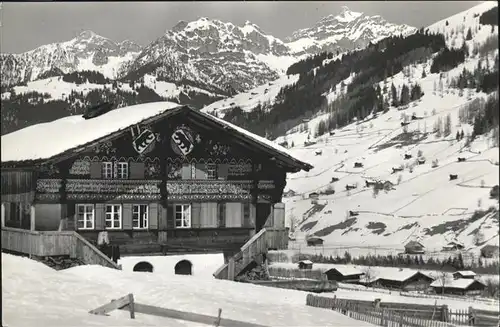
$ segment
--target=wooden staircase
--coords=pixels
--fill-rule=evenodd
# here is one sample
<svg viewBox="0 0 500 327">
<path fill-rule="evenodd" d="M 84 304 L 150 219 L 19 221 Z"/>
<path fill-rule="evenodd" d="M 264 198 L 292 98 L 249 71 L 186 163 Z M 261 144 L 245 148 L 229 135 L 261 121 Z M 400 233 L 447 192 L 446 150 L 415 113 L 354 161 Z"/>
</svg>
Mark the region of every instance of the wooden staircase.
<svg viewBox="0 0 500 327">
<path fill-rule="evenodd" d="M 6 227 L 2 227 L 1 232 L 1 236 L 2 250 L 5 250 L 39 257 L 62 256 L 68 256 L 71 258 L 76 258 L 86 264 L 96 264 L 115 269 L 121 269 L 121 267 L 114 262 L 93 245 L 76 232 L 72 231 L 35 231 Z"/>
<path fill-rule="evenodd" d="M 262 256 L 267 254 L 269 249 L 286 249 L 288 245 L 288 229 L 263 228 L 249 240 L 240 248 L 240 251 L 233 256 L 213 274 L 214 278 L 233 280 L 248 266 L 255 261 L 258 262 L 262 260 Z"/>
</svg>

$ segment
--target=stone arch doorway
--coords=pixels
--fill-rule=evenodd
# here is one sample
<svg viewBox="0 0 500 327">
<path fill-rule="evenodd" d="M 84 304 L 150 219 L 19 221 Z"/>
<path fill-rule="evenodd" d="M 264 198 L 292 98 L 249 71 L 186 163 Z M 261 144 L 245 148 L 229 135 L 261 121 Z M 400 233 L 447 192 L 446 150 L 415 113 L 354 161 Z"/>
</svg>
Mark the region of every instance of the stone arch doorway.
<svg viewBox="0 0 500 327">
<path fill-rule="evenodd" d="M 143 261 L 138 263 L 134 266 L 133 271 L 140 272 L 153 272 L 153 265 L 148 262 Z"/>
<path fill-rule="evenodd" d="M 176 275 L 192 275 L 192 264 L 190 261 L 186 260 L 181 260 L 176 264 L 174 269 Z"/>
</svg>

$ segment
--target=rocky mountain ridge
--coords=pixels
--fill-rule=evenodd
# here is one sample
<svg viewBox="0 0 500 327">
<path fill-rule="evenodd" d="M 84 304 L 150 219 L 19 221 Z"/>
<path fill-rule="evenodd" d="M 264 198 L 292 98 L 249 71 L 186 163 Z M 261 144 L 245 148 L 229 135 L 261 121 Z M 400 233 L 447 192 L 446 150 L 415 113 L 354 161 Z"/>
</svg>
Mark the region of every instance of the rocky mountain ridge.
<svg viewBox="0 0 500 327">
<path fill-rule="evenodd" d="M 5 87 L 61 74 L 85 70 L 98 71 L 106 77 L 112 79 L 138 80 L 146 74 L 156 76 L 162 81 L 180 84 L 187 80 L 194 82 L 198 85 L 207 85 L 225 90 L 233 89 L 239 93 L 276 79 L 285 72 L 288 66 L 307 55 L 324 51 L 338 51 L 342 52 L 365 46 L 368 42 L 396 34 L 405 34 L 414 32 L 415 28 L 404 25 L 389 24 L 379 16 L 370 17 L 360 13 L 352 12 L 345 6 L 339 16 L 330 15 L 322 19 L 312 27 L 294 32 L 285 42 L 271 35 L 265 33 L 262 29 L 248 21 L 242 26 L 203 17 L 191 22 L 180 21 L 163 35 L 143 48 L 131 41 L 115 42 L 86 30 L 70 41 L 45 45 L 21 54 L 0 54 L 2 78 L 1 83 Z"/>
</svg>

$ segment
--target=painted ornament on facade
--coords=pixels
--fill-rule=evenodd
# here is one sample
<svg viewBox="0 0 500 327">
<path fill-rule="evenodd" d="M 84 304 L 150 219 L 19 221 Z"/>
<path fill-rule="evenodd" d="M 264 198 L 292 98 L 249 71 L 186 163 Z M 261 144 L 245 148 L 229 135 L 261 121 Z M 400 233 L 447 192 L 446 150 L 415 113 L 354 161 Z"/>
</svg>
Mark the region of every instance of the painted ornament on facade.
<svg viewBox="0 0 500 327">
<path fill-rule="evenodd" d="M 171 146 L 173 151 L 178 155 L 182 156 L 186 156 L 193 151 L 195 145 L 201 141 L 199 135 L 194 136 L 194 134 L 188 127 L 184 126 L 180 126 L 171 134 Z"/>
<path fill-rule="evenodd" d="M 97 154 L 110 156 L 116 153 L 116 148 L 114 147 L 112 142 L 108 141 L 108 142 L 101 143 L 97 145 L 94 149 L 94 152 Z"/>
<path fill-rule="evenodd" d="M 159 139 L 159 135 L 152 132 L 151 128 L 146 128 L 142 130 L 140 126 L 137 124 L 135 128 L 131 127 L 131 131 L 133 142 L 132 140 L 132 145 L 134 149 L 138 154 L 142 155 L 146 154 L 150 152 L 154 149 L 155 144 Z"/>
<path fill-rule="evenodd" d="M 69 171 L 70 176 L 71 175 L 90 175 L 90 160 L 76 160 L 72 165 Z"/>
</svg>

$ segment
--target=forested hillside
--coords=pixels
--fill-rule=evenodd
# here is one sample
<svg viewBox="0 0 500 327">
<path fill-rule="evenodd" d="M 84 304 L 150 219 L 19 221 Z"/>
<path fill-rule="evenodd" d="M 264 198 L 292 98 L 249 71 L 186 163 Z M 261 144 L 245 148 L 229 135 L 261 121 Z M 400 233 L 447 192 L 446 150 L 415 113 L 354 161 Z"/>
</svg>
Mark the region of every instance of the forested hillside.
<svg viewBox="0 0 500 327">
<path fill-rule="evenodd" d="M 45 80 L 35 82 L 25 83 L 2 90 L 2 135 L 25 127 L 34 124 L 46 122 L 61 118 L 69 115 L 82 114 L 86 108 L 108 101 L 113 103 L 113 108 L 121 107 L 129 105 L 159 101 L 170 101 L 190 105 L 196 108 L 200 108 L 207 104 L 222 98 L 220 94 L 212 94 L 208 92 L 200 92 L 196 87 L 195 83 L 191 83 L 193 87 L 185 86 L 165 93 L 171 93 L 171 96 L 161 96 L 159 91 L 155 91 L 157 82 L 159 85 L 163 81 L 156 81 L 152 84 L 145 82 L 144 78 L 134 81 L 125 82 L 108 79 L 98 72 L 94 71 L 83 71 L 57 76 L 58 72 L 54 72 L 47 75 Z M 39 86 L 34 88 L 30 85 L 35 84 Z M 62 93 L 58 98 L 55 93 Z M 15 92 L 20 89 L 24 92 Z M 184 85 L 190 85 L 189 81 Z M 175 87 L 175 83 L 169 85 Z M 51 89 L 50 85 L 55 85 Z"/>
<path fill-rule="evenodd" d="M 290 128 L 322 111 L 332 113 L 327 128 L 344 126 L 354 118 L 363 119 L 371 113 L 386 111 L 389 106 L 403 106 L 419 99 L 423 94 L 418 82 L 402 86 L 398 93 L 394 85 L 387 84 L 387 77 L 403 72 L 411 66 L 432 60 L 428 73 L 441 73 L 446 72 L 462 64 L 469 55 L 483 55 L 499 45 L 493 39 L 494 35 L 483 44 L 474 46 L 471 51 L 464 41 L 462 48 L 447 47 L 444 34 L 420 30 L 416 33 L 406 37 L 392 37 L 370 45 L 365 49 L 349 53 L 335 60 L 333 53 L 321 53 L 291 65 L 288 70 L 287 74 L 301 74 L 296 84 L 283 87 L 272 105 L 261 105 L 252 111 L 244 111 L 237 107 L 225 115 L 224 119 L 244 127 L 258 134 L 273 137 L 285 134 Z M 498 75 L 498 68 L 491 66 L 474 72 L 473 86 L 479 90 L 491 91 L 499 85 L 494 78 Z M 341 95 L 333 101 L 328 101 L 326 95 L 334 91 L 337 86 L 341 88 Z M 343 83 L 347 78 L 351 79 L 350 84 Z M 384 81 L 383 88 L 377 83 Z M 389 96 L 384 96 L 390 87 Z"/>
</svg>

